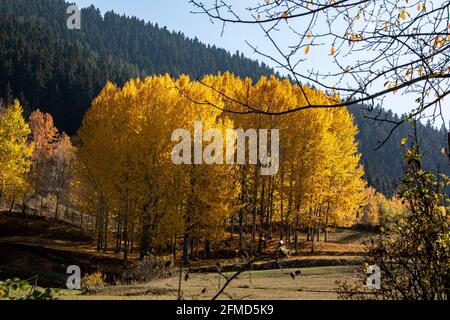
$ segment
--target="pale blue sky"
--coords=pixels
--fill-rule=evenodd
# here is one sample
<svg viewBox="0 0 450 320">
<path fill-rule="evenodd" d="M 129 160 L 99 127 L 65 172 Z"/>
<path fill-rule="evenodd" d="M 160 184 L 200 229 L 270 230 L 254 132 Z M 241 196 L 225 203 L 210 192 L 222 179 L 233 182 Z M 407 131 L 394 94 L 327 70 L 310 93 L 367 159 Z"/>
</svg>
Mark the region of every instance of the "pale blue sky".
<svg viewBox="0 0 450 320">
<path fill-rule="evenodd" d="M 130 0 L 126 1 L 120 0 L 71 0 L 81 7 L 85 7 L 92 4 L 103 13 L 112 10 L 117 13 L 129 16 L 135 16 L 144 20 L 156 23 L 160 26 L 166 26 L 169 30 L 180 31 L 190 38 L 197 37 L 200 41 L 218 46 L 233 52 L 238 50 L 250 58 L 262 61 L 274 67 L 274 64 L 258 55 L 246 44 L 246 40 L 263 52 L 276 55 L 274 50 L 268 41 L 263 36 L 258 26 L 227 25 L 224 34 L 222 35 L 222 26 L 219 22 L 212 23 L 206 16 L 191 13 L 195 8 L 186 0 Z M 386 109 L 391 109 L 396 113 L 401 114 L 411 110 L 415 97 L 406 97 L 398 95 L 391 95 L 385 98 L 383 105 Z M 333 70 L 334 67 L 331 60 L 317 50 L 310 50 L 305 68 L 310 67 Z M 277 40 L 288 46 L 291 39 L 285 37 L 293 34 L 289 33 L 282 33 L 283 37 Z M 238 6 L 239 0 L 233 0 Z M 450 119 L 447 115 L 445 119 Z"/>
</svg>

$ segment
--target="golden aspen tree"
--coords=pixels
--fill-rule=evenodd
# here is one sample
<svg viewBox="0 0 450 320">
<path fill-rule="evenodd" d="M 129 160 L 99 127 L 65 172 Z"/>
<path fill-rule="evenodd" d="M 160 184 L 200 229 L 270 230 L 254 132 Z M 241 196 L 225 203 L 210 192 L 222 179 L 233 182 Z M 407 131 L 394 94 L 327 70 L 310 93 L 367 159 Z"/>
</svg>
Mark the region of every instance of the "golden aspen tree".
<svg viewBox="0 0 450 320">
<path fill-rule="evenodd" d="M 331 122 L 330 132 L 333 137 L 333 149 L 331 153 L 329 184 L 329 192 L 324 213 L 325 241 L 328 241 L 328 226 L 333 225 L 344 226 L 348 227 L 352 225 L 356 222 L 357 212 L 363 200 L 363 194 L 365 183 L 362 178 L 364 172 L 362 167 L 359 163 L 360 157 L 356 140 L 357 128 L 354 123 L 352 116 L 344 109 L 336 109 L 329 111 Z"/>
<path fill-rule="evenodd" d="M 26 175 L 30 170 L 33 147 L 27 140 L 30 130 L 28 125 L 23 118 L 23 110 L 20 104 L 16 99 L 11 105 L 1 110 L 0 115 L 0 199 L 4 196 L 9 196 L 14 199 L 15 195 L 27 188 L 28 183 L 26 179 Z"/>
<path fill-rule="evenodd" d="M 199 246 L 203 242 L 205 256 L 210 245 L 223 239 L 227 223 L 237 218 L 239 226 L 239 252 L 246 248 L 245 226 L 250 226 L 252 240 L 273 238 L 273 227 L 279 224 L 281 236 L 291 238 L 290 230 L 294 227 L 294 247 L 298 250 L 300 228 L 309 228 L 311 236 L 336 225 L 347 225 L 355 219 L 363 183 L 355 139 L 357 131 L 347 110 L 314 109 L 283 116 L 267 116 L 255 112 L 227 113 L 222 110 L 248 110 L 248 106 L 257 106 L 265 111 L 286 111 L 304 102 L 304 90 L 315 103 L 326 104 L 331 100 L 326 94 L 309 87 L 300 88 L 289 81 L 263 77 L 256 83 L 226 73 L 222 75 L 204 77 L 201 81 L 191 81 L 186 75 L 174 80 L 167 76 L 148 77 L 142 80 L 130 80 L 121 89 L 109 82 L 86 113 L 82 126 L 78 133 L 77 174 L 71 187 L 79 205 L 94 217 L 98 248 L 106 248 L 110 220 L 114 221 L 116 240 L 116 251 L 123 251 L 126 266 L 129 252 L 135 243 L 139 244 L 141 258 L 153 253 L 163 253 L 169 246 L 175 258 L 177 244 L 181 244 L 183 261 L 188 263 L 189 257 L 200 253 Z M 261 171 L 266 165 L 260 161 L 258 151 L 259 139 L 258 130 L 280 130 L 280 157 L 276 175 L 261 175 Z M 247 137 L 243 144 L 245 165 L 228 161 L 228 129 L 240 130 Z M 239 142 L 233 142 L 232 157 L 238 156 Z M 256 144 L 256 153 L 249 149 L 252 138 Z M 273 136 L 268 135 L 269 145 Z"/>
<path fill-rule="evenodd" d="M 220 117 L 221 111 L 208 106 L 195 103 L 188 99 L 182 98 L 177 109 L 177 125 L 188 133 L 192 134 L 192 151 L 184 165 L 176 166 L 173 171 L 176 175 L 176 179 L 181 187 L 177 193 L 178 203 L 184 210 L 183 260 L 186 264 L 189 259 L 189 249 L 191 245 L 191 255 L 195 239 L 204 238 L 206 248 L 207 242 L 212 241 L 219 237 L 229 212 L 229 205 L 234 202 L 234 184 L 232 179 L 234 166 L 225 165 L 225 155 L 219 150 L 224 141 L 216 141 L 226 136 L 226 129 L 233 127 L 232 121 Z M 189 96 L 200 101 L 212 101 L 220 103 L 221 98 L 220 94 L 208 90 L 201 84 L 189 81 L 188 77 L 182 77 L 176 82 L 181 89 L 189 92 Z M 211 146 L 218 142 L 219 148 L 214 148 L 214 163 L 207 164 L 197 158 L 204 155 L 195 152 L 196 146 L 202 139 L 209 140 Z M 203 83 L 211 84 L 216 79 L 212 76 L 203 78 Z M 208 137 L 204 136 L 212 128 L 215 136 Z M 202 125 L 198 129 L 198 124 Z"/>
</svg>

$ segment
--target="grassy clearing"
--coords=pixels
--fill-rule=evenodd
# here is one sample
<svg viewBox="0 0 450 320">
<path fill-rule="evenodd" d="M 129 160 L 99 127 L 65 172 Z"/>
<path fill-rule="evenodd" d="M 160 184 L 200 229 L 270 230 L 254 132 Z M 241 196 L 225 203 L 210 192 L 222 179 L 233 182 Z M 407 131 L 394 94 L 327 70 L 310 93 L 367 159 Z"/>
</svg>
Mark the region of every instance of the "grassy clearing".
<svg viewBox="0 0 450 320">
<path fill-rule="evenodd" d="M 123 273 L 122 254 L 115 254 L 111 251 L 113 244 L 108 252 L 98 252 L 86 233 L 79 229 L 68 224 L 40 217 L 25 217 L 19 214 L 0 214 L 0 264 L 3 277 L 10 278 L 18 277 L 26 279 L 39 274 L 39 286 L 64 288 L 67 279 L 66 266 L 74 264 L 79 265 L 84 272 L 92 273 L 99 270 L 108 277 L 109 283 L 117 283 Z M 353 265 L 360 264 L 364 250 L 363 241 L 372 235 L 370 233 L 351 230 L 337 230 L 329 235 L 329 242 L 315 242 L 315 253 L 311 253 L 311 242 L 307 242 L 305 233 L 300 235 L 300 256 L 283 259 L 282 263 L 286 269 L 266 269 L 273 268 L 268 261 L 261 261 L 257 266 L 259 271 L 246 271 L 228 287 L 221 299 L 337 299 L 335 281 L 353 277 Z M 232 249 L 238 246 L 238 237 L 228 234 L 222 243 L 213 248 L 210 259 L 194 259 L 191 264 L 191 269 L 208 273 L 191 273 L 188 282 L 182 281 L 183 299 L 211 299 L 226 279 L 216 273 L 216 263 L 220 262 L 223 269 L 231 272 L 233 265 L 242 263 Z M 140 284 L 107 287 L 97 294 L 83 295 L 79 291 L 59 290 L 56 296 L 60 299 L 176 299 L 178 290 L 178 278 L 174 272 L 173 277 Z M 267 242 L 266 254 L 278 252 L 278 238 Z M 129 256 L 130 271 L 139 263 L 138 254 L 135 252 Z M 292 280 L 289 273 L 300 269 L 303 273 Z M 293 243 L 286 243 L 288 250 L 293 250 Z M 202 293 L 205 287 L 207 292 Z"/>
<path fill-rule="evenodd" d="M 320 300 L 329 300 L 338 299 L 336 292 L 336 280 L 344 280 L 354 277 L 355 266 L 333 266 L 331 267 L 319 267 L 296 269 L 270 270 L 245 272 L 228 287 L 221 299 L 243 299 L 247 300 L 256 299 Z M 158 280 L 147 284 L 123 286 L 114 286 L 106 288 L 94 295 L 81 295 L 70 292 L 61 292 L 58 298 L 63 299 L 86 299 L 93 300 L 102 299 L 114 300 L 131 299 L 157 300 L 176 299 L 178 288 L 178 278 L 175 276 L 171 278 Z M 182 281 L 182 289 L 184 300 L 210 300 L 225 281 L 219 274 L 208 273 L 210 274 L 191 274 L 188 281 Z M 297 270 L 301 270 L 301 274 L 294 279 L 288 274 Z M 206 292 L 202 294 L 203 288 L 207 288 Z"/>
</svg>

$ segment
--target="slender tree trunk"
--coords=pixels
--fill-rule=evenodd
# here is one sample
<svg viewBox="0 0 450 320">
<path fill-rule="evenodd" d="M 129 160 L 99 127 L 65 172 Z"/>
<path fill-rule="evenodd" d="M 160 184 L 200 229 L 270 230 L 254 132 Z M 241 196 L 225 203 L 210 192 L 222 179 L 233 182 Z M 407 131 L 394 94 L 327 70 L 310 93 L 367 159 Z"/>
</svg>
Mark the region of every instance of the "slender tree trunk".
<svg viewBox="0 0 450 320">
<path fill-rule="evenodd" d="M 108 242 L 108 235 L 109 217 L 109 212 L 108 212 L 105 207 L 105 218 L 104 235 L 104 244 L 103 251 L 106 252 L 107 252 Z"/>
<path fill-rule="evenodd" d="M 328 226 L 329 221 L 328 223 L 329 213 L 329 205 L 328 203 L 328 207 L 326 211 L 325 226 L 325 240 L 324 238 L 325 243 L 327 243 L 329 239 L 328 236 L 328 232 L 329 224 Z"/>
<path fill-rule="evenodd" d="M 191 218 L 194 212 L 196 192 L 195 188 L 196 184 L 195 167 L 195 163 L 191 167 L 190 176 L 191 192 L 191 196 L 190 196 L 188 205 L 186 209 L 185 225 L 184 229 L 183 250 L 183 266 L 188 265 L 189 263 L 189 248 L 191 240 L 190 227 L 191 229 Z"/>
<path fill-rule="evenodd" d="M 235 218 L 233 215 L 231 218 L 231 223 L 230 238 L 232 241 L 234 233 L 235 222 Z"/>
<path fill-rule="evenodd" d="M 55 215 L 55 219 L 58 219 L 59 217 L 58 218 L 59 214 L 59 199 L 60 197 L 58 191 L 56 194 L 56 204 Z"/>
<path fill-rule="evenodd" d="M 195 245 L 195 241 L 196 241 L 195 239 L 191 239 L 190 244 L 190 255 L 191 259 L 194 259 L 195 255 L 194 251 Z"/>
<path fill-rule="evenodd" d="M 205 239 L 204 244 L 204 259 L 207 259 L 209 257 L 210 249 L 210 241 L 207 239 Z"/>
<path fill-rule="evenodd" d="M 291 241 L 291 224 L 289 223 L 288 222 L 286 231 L 287 233 L 287 240 L 290 245 Z"/>
<path fill-rule="evenodd" d="M 189 263 L 189 253 L 190 237 L 187 228 L 185 228 L 183 243 L 183 263 L 184 265 L 188 265 Z"/>
<path fill-rule="evenodd" d="M 266 212 L 265 203 L 265 192 L 266 182 L 263 178 L 260 199 L 260 207 L 259 211 L 260 221 L 260 228 L 259 241 L 262 241 L 264 249 L 266 247 L 266 243 L 267 225 L 267 221 L 266 223 L 264 219 L 265 217 L 265 210 Z M 257 252 L 261 253 L 259 248 Z"/>
<path fill-rule="evenodd" d="M 282 171 L 281 174 L 281 183 L 280 202 L 280 240 L 283 240 L 284 236 L 284 223 L 285 223 L 283 219 L 284 219 L 283 210 L 284 209 L 283 205 L 283 201 L 284 197 L 283 198 L 284 192 L 284 171 Z"/>
<path fill-rule="evenodd" d="M 149 230 L 149 225 L 146 223 L 144 223 L 142 227 L 141 249 L 140 252 L 140 260 L 142 261 L 144 260 L 146 255 L 147 255 L 148 250 L 149 238 L 148 240 Z"/>
<path fill-rule="evenodd" d="M 271 177 L 270 184 L 269 202 L 268 213 L 268 237 L 270 240 L 273 239 L 273 206 L 274 182 L 274 177 Z"/>
<path fill-rule="evenodd" d="M 292 217 L 293 199 L 293 183 L 292 179 L 290 179 L 289 184 L 288 203 L 288 208 L 287 212 L 286 219 L 290 219 Z M 288 226 L 287 231 L 288 242 L 291 243 L 291 223 L 288 222 Z"/>
<path fill-rule="evenodd" d="M 172 254 L 173 260 L 175 263 L 176 257 L 176 246 L 177 244 L 176 239 L 176 235 L 175 233 L 172 239 Z"/>
<path fill-rule="evenodd" d="M 96 212 L 95 227 L 94 225 L 95 232 L 97 236 L 97 248 L 96 248 L 98 252 L 100 251 L 103 245 L 102 240 L 103 233 L 102 228 L 102 196 L 99 196 L 98 201 L 98 205 L 99 203 L 97 214 Z"/>
<path fill-rule="evenodd" d="M 294 255 L 297 256 L 299 255 L 299 217 L 297 214 L 296 221 L 294 232 Z"/>
<path fill-rule="evenodd" d="M 252 241 L 255 241 L 256 239 L 256 235 L 257 229 L 256 231 L 257 226 L 256 221 L 257 211 L 256 207 L 255 207 L 252 213 Z"/>
<path fill-rule="evenodd" d="M 123 258 L 124 268 L 127 268 L 128 266 L 128 249 L 129 251 L 128 244 L 129 246 L 128 239 L 128 222 L 127 215 L 128 217 L 128 213 L 127 211 L 125 217 L 124 221 L 123 240 L 124 244 L 123 251 Z M 128 212 L 129 205 L 127 202 L 127 210 Z"/>
<path fill-rule="evenodd" d="M 24 195 L 22 199 L 22 214 L 25 215 L 26 215 L 26 206 L 27 208 L 26 201 L 26 195 Z"/>
<path fill-rule="evenodd" d="M 9 214 L 10 213 L 13 211 L 15 203 L 15 200 L 16 196 L 14 196 L 12 201 L 11 202 L 9 210 Z"/>
<path fill-rule="evenodd" d="M 239 212 L 239 256 L 241 256 L 243 249 L 243 236 L 244 238 L 243 229 L 243 210 L 242 208 Z"/>
<path fill-rule="evenodd" d="M 120 251 L 120 215 L 119 218 L 117 222 L 116 229 L 116 248 L 115 253 L 119 253 Z"/>
<path fill-rule="evenodd" d="M 257 165 L 255 168 L 254 176 L 255 182 L 253 198 L 253 202 L 252 219 L 252 239 L 253 243 L 256 239 L 256 237 L 257 229 L 256 231 L 257 225 L 256 221 L 257 215 L 257 204 L 258 198 L 259 180 L 259 176 L 258 171 L 259 169 Z"/>
<path fill-rule="evenodd" d="M 321 215 L 322 211 L 322 207 L 320 206 L 317 210 L 317 219 L 318 223 L 317 224 L 317 242 L 320 242 L 321 229 L 322 225 Z"/>
</svg>

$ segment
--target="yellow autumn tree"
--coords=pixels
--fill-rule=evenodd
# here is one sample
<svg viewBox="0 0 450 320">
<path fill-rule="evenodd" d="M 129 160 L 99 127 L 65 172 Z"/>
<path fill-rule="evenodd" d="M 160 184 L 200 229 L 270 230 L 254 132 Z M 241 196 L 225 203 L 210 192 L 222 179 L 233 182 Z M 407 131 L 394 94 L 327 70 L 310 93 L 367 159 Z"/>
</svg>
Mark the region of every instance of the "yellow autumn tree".
<svg viewBox="0 0 450 320">
<path fill-rule="evenodd" d="M 0 110 L 0 198 L 5 197 L 10 197 L 14 198 L 16 194 L 22 192 L 28 185 L 25 175 L 29 172 L 31 164 L 31 156 L 33 149 L 33 145 L 27 142 L 28 135 L 30 134 L 30 129 L 23 117 L 23 110 L 20 104 L 16 99 L 12 104 L 4 109 Z"/>
<path fill-rule="evenodd" d="M 74 197 L 79 205 L 94 218 L 98 249 L 106 250 L 109 234 L 113 234 L 116 240 L 115 251 L 124 253 L 125 265 L 129 253 L 138 244 L 141 258 L 149 254 L 160 254 L 170 249 L 175 256 L 177 247 L 181 249 L 183 260 L 188 263 L 189 257 L 199 254 L 203 244 L 203 254 L 207 255 L 210 246 L 224 238 L 228 224 L 239 226 L 239 250 L 262 250 L 278 225 L 280 238 L 294 239 L 295 247 L 298 251 L 299 233 L 302 228 L 309 230 L 309 240 L 319 239 L 322 231 L 327 232 L 330 227 L 351 225 L 355 220 L 364 184 L 355 139 L 357 130 L 348 111 L 322 108 L 281 116 L 262 115 L 260 111 L 285 111 L 303 103 L 305 90 L 315 103 L 326 105 L 331 99 L 328 95 L 309 87 L 299 88 L 286 79 L 282 80 L 275 77 L 261 78 L 257 83 L 225 73 L 214 76 L 206 76 L 200 81 L 191 81 L 186 75 L 174 80 L 167 76 L 148 77 L 142 80 L 130 80 L 121 88 L 108 83 L 87 112 L 78 134 L 77 175 L 73 182 Z M 262 138 L 253 132 L 270 132 L 266 139 L 269 145 L 276 139 L 272 130 L 279 130 L 279 165 L 272 175 L 261 175 L 262 170 L 268 165 L 261 161 L 258 153 Z M 234 139 L 228 147 L 228 129 L 240 130 L 247 136 L 242 147 Z M 245 164 L 228 163 L 229 156 L 237 157 L 239 148 L 245 148 Z M 256 144 L 256 159 L 248 149 L 252 138 Z M 275 156 L 275 150 L 265 150 L 267 156 Z M 259 106 L 251 112 L 247 112 L 249 106 Z M 249 239 L 244 228 L 250 226 Z"/>
</svg>

